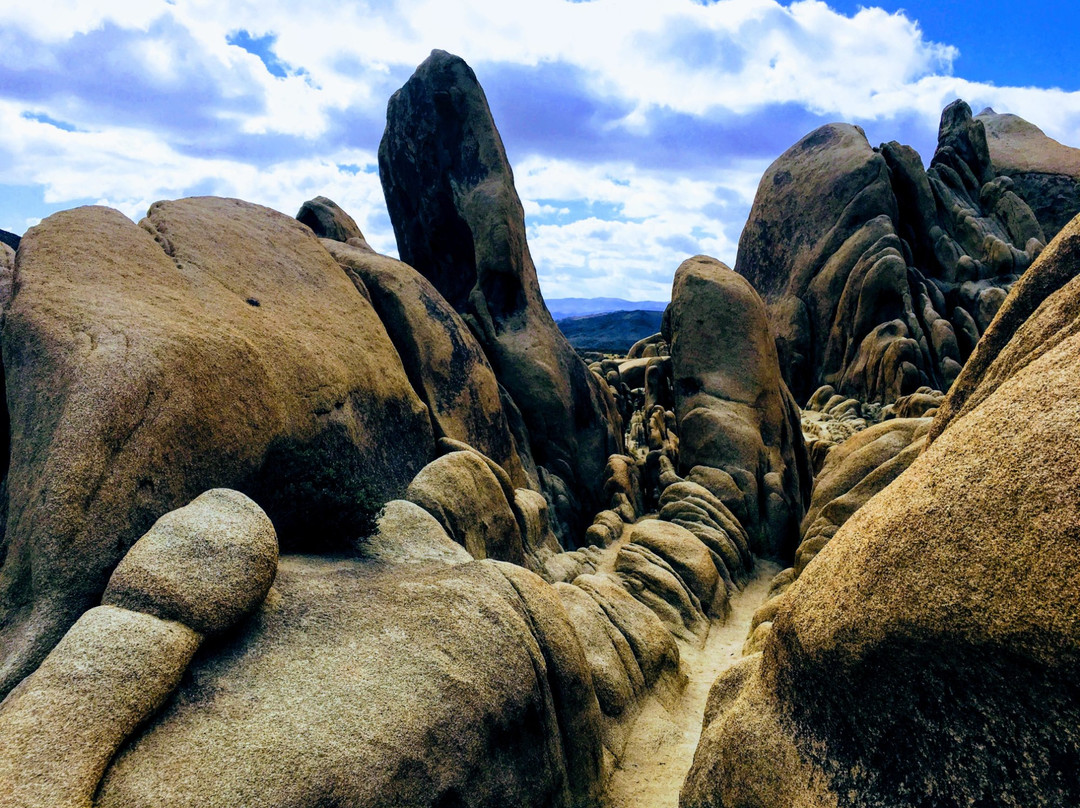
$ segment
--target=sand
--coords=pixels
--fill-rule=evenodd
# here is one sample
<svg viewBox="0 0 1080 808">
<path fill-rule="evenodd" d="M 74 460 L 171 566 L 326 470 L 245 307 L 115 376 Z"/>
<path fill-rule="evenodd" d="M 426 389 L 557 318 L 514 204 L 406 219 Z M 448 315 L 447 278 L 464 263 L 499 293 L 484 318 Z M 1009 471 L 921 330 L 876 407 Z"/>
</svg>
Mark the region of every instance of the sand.
<svg viewBox="0 0 1080 808">
<path fill-rule="evenodd" d="M 681 666 L 689 680 L 680 698 L 666 707 L 656 698 L 649 698 L 631 729 L 628 742 L 609 781 L 602 804 L 603 808 L 675 808 L 678 804 L 680 788 L 689 770 L 700 735 L 702 719 L 709 689 L 719 674 L 739 659 L 753 614 L 765 599 L 771 579 L 781 570 L 776 564 L 759 560 L 753 577 L 740 593 L 731 599 L 731 613 L 725 622 L 714 621 L 704 646 L 699 649 L 680 640 Z"/>
</svg>

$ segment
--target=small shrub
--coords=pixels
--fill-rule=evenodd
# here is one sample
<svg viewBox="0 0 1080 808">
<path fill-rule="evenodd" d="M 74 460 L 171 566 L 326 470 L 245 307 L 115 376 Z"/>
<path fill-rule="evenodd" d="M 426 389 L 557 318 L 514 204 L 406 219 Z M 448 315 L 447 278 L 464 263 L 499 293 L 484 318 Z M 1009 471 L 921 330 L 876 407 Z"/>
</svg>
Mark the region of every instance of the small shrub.
<svg viewBox="0 0 1080 808">
<path fill-rule="evenodd" d="M 350 554 L 357 552 L 360 541 L 374 531 L 378 514 L 384 503 L 371 479 L 372 471 L 363 467 L 360 453 L 343 428 L 328 428 L 310 440 L 282 439 L 271 445 L 255 482 L 253 498 L 264 508 L 278 532 L 279 544 L 283 552 Z"/>
</svg>

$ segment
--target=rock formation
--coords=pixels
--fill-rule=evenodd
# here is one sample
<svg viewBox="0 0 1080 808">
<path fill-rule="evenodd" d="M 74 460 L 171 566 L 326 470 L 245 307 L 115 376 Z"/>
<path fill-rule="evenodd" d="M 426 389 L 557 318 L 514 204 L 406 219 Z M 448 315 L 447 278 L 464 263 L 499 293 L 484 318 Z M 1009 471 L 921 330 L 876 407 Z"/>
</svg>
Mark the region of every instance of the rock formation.
<svg viewBox="0 0 1080 808">
<path fill-rule="evenodd" d="M 428 281 L 405 263 L 350 245 L 323 239 L 323 245 L 334 257 L 374 307 L 398 353 L 413 387 L 429 409 L 435 436 L 463 442 L 496 461 L 510 476 L 516 487 L 525 487 L 528 481 L 503 409 L 497 381 L 482 349 L 463 321 Z"/>
<path fill-rule="evenodd" d="M 1010 344 L 1017 332 L 1024 328 L 1046 299 L 1071 282 L 1078 272 L 1078 256 L 1080 252 L 1080 228 L 1075 219 L 1051 244 L 1037 272 L 1029 272 L 1015 285 L 1013 292 L 999 310 L 994 328 L 984 335 L 934 420 L 930 433 L 931 441 L 957 418 L 973 409 L 990 393 L 995 390 L 999 380 L 993 368 L 1000 367 L 999 357 Z M 1040 352 L 1045 348 L 1034 345 L 1033 350 Z"/>
<path fill-rule="evenodd" d="M 706 684 L 743 647 L 710 690 L 698 749 L 680 798 L 682 806 L 1080 805 L 1080 579 L 1075 558 L 1080 496 L 1080 216 L 1042 248 L 1067 195 L 1071 152 L 1022 122 L 954 104 L 944 111 L 932 167 L 895 142 L 872 150 L 858 128 L 833 124 L 807 136 L 768 170 L 733 270 L 702 255 L 680 265 L 660 331 L 586 367 L 560 334 L 542 302 L 509 165 L 483 93 L 465 62 L 437 50 L 390 102 L 379 166 L 404 262 L 373 253 L 353 218 L 324 196 L 305 203 L 295 219 L 237 200 L 203 198 L 155 203 L 139 226 L 105 207 L 57 213 L 0 252 L 3 398 L 0 413 L 0 712 L 0 805 L 27 808 L 241 805 L 490 806 L 593 808 L 644 753 L 672 761 L 651 739 L 689 750 Z M 801 414 L 785 376 L 808 406 Z"/>
<path fill-rule="evenodd" d="M 402 260 L 426 276 L 474 330 L 502 384 L 522 414 L 534 459 L 544 472 L 540 483 L 560 524 L 565 523 L 571 535 L 561 535 L 564 543 L 576 544 L 585 530 L 588 516 L 600 500 L 601 475 L 608 456 L 621 449 L 621 430 L 613 422 L 601 384 L 586 368 L 556 326 L 543 303 L 535 269 L 525 239 L 524 215 L 502 143 L 476 75 L 460 58 L 436 50 L 389 101 L 386 128 L 379 150 L 380 175 Z M 559 507 L 559 494 L 570 495 L 565 507 Z"/>
<path fill-rule="evenodd" d="M 991 161 L 997 174 L 1011 178 L 1014 192 L 1026 202 L 1040 222 L 1047 239 L 1051 239 L 1075 216 L 1080 213 L 1080 149 L 1065 146 L 1044 134 L 1041 129 L 1016 115 L 999 114 L 988 108 L 975 117 L 984 125 Z"/>
<path fill-rule="evenodd" d="M 814 131 L 786 152 L 766 171 L 742 236 L 736 270 L 749 279 L 767 302 L 784 377 L 799 401 L 805 401 L 816 387 L 828 383 L 840 394 L 864 402 L 890 403 L 924 386 L 944 391 L 951 385 L 1016 278 L 1024 272 L 1046 243 L 1046 233 L 1029 207 L 1013 190 L 1013 180 L 995 175 L 983 125 L 960 100 L 943 111 L 937 151 L 926 171 L 916 151 L 894 142 L 872 149 L 860 128 L 836 123 Z"/>
<path fill-rule="evenodd" d="M 428 464 L 409 485 L 405 496 L 435 517 L 450 536 L 476 559 L 493 558 L 525 565 L 525 554 L 521 532 L 512 507 L 512 495 L 508 498 L 497 476 L 481 456 L 472 451 L 453 451 Z"/>
<path fill-rule="evenodd" d="M 475 337 L 434 286 L 404 263 L 313 234 L 296 220 L 235 200 L 195 199 L 155 204 L 140 227 L 107 208 L 85 208 L 54 216 L 30 232 L 19 252 L 0 256 L 21 278 L 6 315 L 4 354 L 14 426 L 3 564 L 5 661 L 12 691 L 0 708 L 0 800 L 26 806 L 245 803 L 292 806 L 298 797 L 322 804 L 592 806 L 639 713 L 651 699 L 673 704 L 684 684 L 679 642 L 699 648 L 753 564 L 748 533 L 721 495 L 744 513 L 742 491 L 722 469 L 698 469 L 706 486 L 675 474 L 680 451 L 668 342 L 657 335 L 607 375 L 583 368 L 617 427 L 624 411 L 643 427 L 633 455 L 610 454 L 597 479 L 605 505 L 589 533 L 600 545 L 565 553 L 552 530 L 558 516 L 538 487 L 564 505 L 572 495 L 559 476 L 533 464 L 520 413 L 501 389 Z M 249 494 L 218 489 L 169 505 L 195 487 L 226 482 Z"/>
<path fill-rule="evenodd" d="M 1080 798 L 1074 763 L 1080 758 L 1080 701 L 1074 684 L 1080 669 L 1080 584 L 1075 565 L 1075 532 L 1080 520 L 1080 438 L 1075 426 L 1080 410 L 1080 277 L 1080 220 L 1073 220 L 1029 271 L 1024 284 L 1048 293 L 1041 302 L 1035 294 L 1017 309 L 1031 312 L 1025 320 L 995 319 L 984 338 L 1003 347 L 973 368 L 960 405 L 947 401 L 936 416 L 947 423 L 925 450 L 890 486 L 851 516 L 786 594 L 760 651 L 717 682 L 713 704 L 680 804 L 686 806 L 755 804 L 760 806 L 933 804 L 1074 805 Z"/>
<path fill-rule="evenodd" d="M 390 564 L 373 571 L 362 560 L 283 557 L 271 599 L 226 652 L 198 658 L 168 707 L 114 761 L 100 787 L 97 806 L 244 804 L 275 806 L 345 804 L 378 806 L 593 805 L 600 780 L 599 712 L 585 656 L 557 596 L 531 573 L 494 562 Z"/>
<path fill-rule="evenodd" d="M 0 703 L 0 798 L 6 806 L 89 806 L 108 763 L 127 737 L 162 705 L 177 686 L 205 635 L 224 632 L 256 609 L 266 595 L 277 571 L 277 539 L 269 519 L 250 499 L 235 491 L 212 489 L 188 505 L 163 516 L 129 551 L 110 578 L 102 604 L 85 612 L 42 664 Z"/>
<path fill-rule="evenodd" d="M 751 548 L 758 554 L 790 557 L 813 480 L 799 425 L 799 410 L 780 376 L 776 351 L 761 299 L 746 280 L 715 259 L 700 256 L 684 262 L 675 273 L 671 304 L 665 316 L 664 335 L 670 345 L 676 417 L 679 434 L 679 467 L 693 479 L 697 467 L 699 476 L 720 475 L 733 483 L 741 494 L 740 521 L 751 537 Z M 715 489 L 713 493 L 723 499 L 723 492 Z"/>
<path fill-rule="evenodd" d="M 13 250 L 17 250 L 21 239 L 19 236 L 13 233 L 0 229 L 0 243 L 9 247 Z"/>
<path fill-rule="evenodd" d="M 3 356 L 11 430 L 3 565 L 0 569 L 0 693 L 5 693 L 36 666 L 83 611 L 97 603 L 113 569 L 125 552 L 158 518 L 212 487 L 232 487 L 251 495 L 271 515 L 284 549 L 340 549 L 366 531 L 381 503 L 398 496 L 435 451 L 430 422 L 375 311 L 307 228 L 282 214 L 235 200 L 204 198 L 154 204 L 141 227 L 110 208 L 88 207 L 55 214 L 26 234 L 15 261 L 19 284 L 5 316 Z"/>
<path fill-rule="evenodd" d="M 925 448 L 932 421 L 931 417 L 899 417 L 866 427 L 831 448 L 825 456 L 815 480 L 812 499 L 800 526 L 800 539 L 791 567 L 782 571 L 774 578 L 768 599 L 756 611 L 750 624 L 750 635 L 744 653 L 759 647 L 773 626 L 771 622 L 782 606 L 782 597 L 836 533 L 856 512 L 906 470 Z"/>
<path fill-rule="evenodd" d="M 355 220 L 332 200 L 321 195 L 303 203 L 295 218 L 310 228 L 319 238 L 349 244 L 361 250 L 372 252 Z"/>
</svg>

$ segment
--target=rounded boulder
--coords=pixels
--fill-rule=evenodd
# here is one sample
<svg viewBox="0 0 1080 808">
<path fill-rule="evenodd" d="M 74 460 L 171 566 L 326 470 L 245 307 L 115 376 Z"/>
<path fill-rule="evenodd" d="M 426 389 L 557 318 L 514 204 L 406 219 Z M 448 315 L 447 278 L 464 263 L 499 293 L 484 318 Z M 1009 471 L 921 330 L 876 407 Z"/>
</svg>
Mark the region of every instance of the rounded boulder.
<svg viewBox="0 0 1080 808">
<path fill-rule="evenodd" d="M 276 575 L 278 555 L 277 537 L 272 523 L 259 506 L 243 494 L 227 489 L 213 489 L 199 496 L 187 506 L 165 514 L 130 549 L 111 576 L 103 598 L 104 605 L 113 605 L 181 622 L 203 635 L 221 632 L 251 612 L 263 601 Z"/>
</svg>

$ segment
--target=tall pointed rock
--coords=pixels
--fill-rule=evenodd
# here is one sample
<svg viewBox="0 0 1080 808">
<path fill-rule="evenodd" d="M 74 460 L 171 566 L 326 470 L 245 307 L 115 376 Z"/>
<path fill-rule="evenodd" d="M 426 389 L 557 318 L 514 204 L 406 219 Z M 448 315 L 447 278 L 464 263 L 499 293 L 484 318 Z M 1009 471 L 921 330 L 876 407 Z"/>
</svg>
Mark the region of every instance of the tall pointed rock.
<svg viewBox="0 0 1080 808">
<path fill-rule="evenodd" d="M 555 505 L 556 517 L 567 525 L 563 541 L 579 536 L 598 499 L 602 475 L 608 454 L 619 450 L 621 437 L 609 417 L 610 397 L 560 333 L 544 304 L 526 240 L 524 216 L 505 151 L 482 89 L 470 67 L 460 58 L 436 49 L 389 102 L 386 128 L 379 150 L 380 175 L 401 259 L 425 275 L 474 329 L 495 369 L 496 375 L 523 414 L 545 495 Z"/>
</svg>

